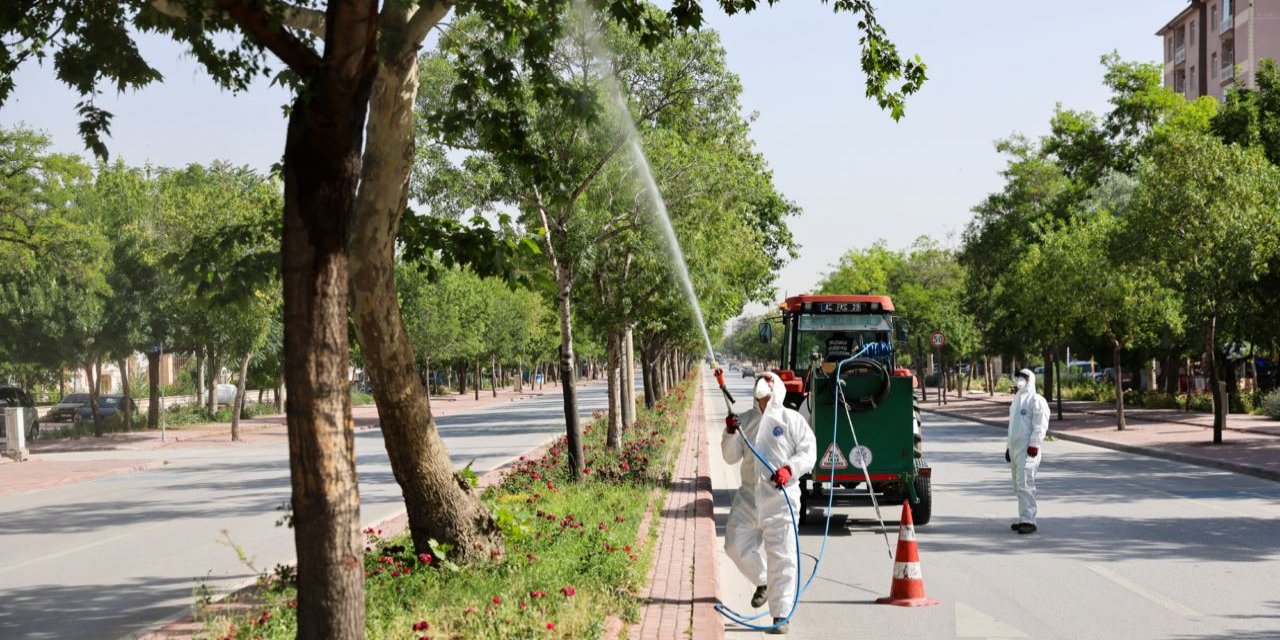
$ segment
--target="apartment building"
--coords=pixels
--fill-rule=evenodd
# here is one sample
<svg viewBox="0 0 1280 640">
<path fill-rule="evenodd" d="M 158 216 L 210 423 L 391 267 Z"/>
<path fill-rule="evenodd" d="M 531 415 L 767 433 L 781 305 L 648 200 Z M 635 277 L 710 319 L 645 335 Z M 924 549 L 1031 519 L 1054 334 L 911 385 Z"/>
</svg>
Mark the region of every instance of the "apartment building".
<svg viewBox="0 0 1280 640">
<path fill-rule="evenodd" d="M 1227 88 L 1237 81 L 1251 87 L 1258 60 L 1265 58 L 1280 59 L 1280 0 L 1189 0 L 1188 6 L 1156 33 L 1163 40 L 1165 85 L 1193 99 L 1207 94 L 1221 100 Z"/>
</svg>

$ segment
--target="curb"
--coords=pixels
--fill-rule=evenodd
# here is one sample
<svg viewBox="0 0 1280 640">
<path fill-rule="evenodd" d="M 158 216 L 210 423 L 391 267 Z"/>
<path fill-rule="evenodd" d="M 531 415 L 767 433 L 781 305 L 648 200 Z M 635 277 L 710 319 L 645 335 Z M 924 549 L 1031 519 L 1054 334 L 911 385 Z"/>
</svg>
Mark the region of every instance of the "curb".
<svg viewBox="0 0 1280 640">
<path fill-rule="evenodd" d="M 1141 413 L 1133 413 L 1126 404 L 1125 419 L 1151 423 L 1160 423 L 1175 424 L 1198 427 L 1203 429 L 1212 430 L 1212 425 L 1206 425 L 1186 420 L 1168 419 L 1160 419 L 1146 416 Z M 1063 413 L 1073 413 L 1115 418 L 1115 409 L 1070 409 L 1063 407 Z M 1280 435 L 1257 431 L 1248 428 L 1234 427 L 1228 424 L 1223 427 L 1224 431 L 1230 431 L 1258 436 L 1280 438 Z M 973 400 L 1007 406 L 1005 402 L 988 398 L 966 396 L 964 400 Z M 1052 409 L 1054 403 L 1049 403 Z"/>
<path fill-rule="evenodd" d="M 693 425 L 693 431 L 698 440 L 696 475 L 694 562 L 694 606 L 692 630 L 692 638 L 725 639 L 725 626 L 713 603 L 720 603 L 719 568 L 713 494 L 710 470 L 709 448 L 705 422 L 705 393 L 702 368 L 699 367 L 696 396 L 687 417 L 686 431 Z"/>
<path fill-rule="evenodd" d="M 1128 453 L 1238 473 L 1266 480 L 1280 482 L 1280 471 L 1273 470 L 1244 464 L 1198 457 L 1174 451 L 1168 451 L 1113 442 L 1067 432 L 1055 431 L 1050 428 L 1050 435 L 1056 438 Z M 922 411 L 1002 429 L 1007 429 L 1007 424 L 988 419 L 969 416 L 957 412 L 920 407 Z"/>
</svg>

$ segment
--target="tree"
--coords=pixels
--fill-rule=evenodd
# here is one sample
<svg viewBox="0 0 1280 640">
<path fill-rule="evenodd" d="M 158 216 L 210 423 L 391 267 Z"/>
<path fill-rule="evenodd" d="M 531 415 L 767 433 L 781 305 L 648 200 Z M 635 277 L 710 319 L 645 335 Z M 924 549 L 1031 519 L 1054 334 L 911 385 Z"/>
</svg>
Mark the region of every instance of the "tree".
<svg viewBox="0 0 1280 640">
<path fill-rule="evenodd" d="M 83 366 L 88 355 L 85 347 L 98 332 L 110 287 L 104 274 L 109 264 L 108 242 L 101 229 L 85 216 L 77 201 L 92 177 L 90 168 L 76 157 L 49 152 L 50 141 L 46 135 L 20 127 L 0 130 L 0 360 L 44 370 L 59 370 L 66 366 Z"/>
<path fill-rule="evenodd" d="M 1256 282 L 1280 249 L 1280 215 L 1275 207 L 1280 195 L 1280 173 L 1259 150 L 1229 146 L 1203 133 L 1173 132 L 1166 143 L 1154 149 L 1150 161 L 1139 170 L 1139 183 L 1126 217 L 1123 241 L 1132 245 L 1145 244 L 1163 270 L 1165 281 L 1182 293 L 1186 317 L 1202 329 L 1209 366 L 1215 412 L 1213 443 L 1221 443 L 1227 399 L 1219 384 L 1222 377 L 1219 324 L 1243 289 Z"/>
<path fill-rule="evenodd" d="M 479 557 L 498 540 L 491 521 L 475 501 L 449 489 L 453 480 L 425 403 L 411 400 L 411 353 L 394 300 L 393 249 L 409 173 L 406 150 L 411 143 L 415 48 L 451 6 L 447 1 L 421 6 L 391 2 L 348 0 L 330 2 L 324 14 L 285 3 L 219 2 L 216 8 L 200 0 L 134 0 L 86 11 L 78 5 L 22 1 L 7 8 L 23 20 L 8 21 L 0 51 L 0 102 L 13 90 L 12 74 L 27 58 L 43 59 L 52 48 L 59 77 L 81 94 L 82 131 L 88 145 L 101 157 L 111 115 L 92 104 L 101 80 L 123 89 L 143 86 L 161 77 L 139 54 L 130 28 L 162 32 L 187 45 L 213 78 L 232 89 L 245 89 L 249 79 L 268 70 L 264 52 L 272 52 L 288 69 L 283 77 L 303 89 L 291 109 L 283 168 L 285 198 L 283 235 L 286 375 L 290 390 L 289 415 L 295 532 L 299 555 L 299 634 L 307 636 L 353 636 L 363 622 L 359 576 L 358 498 L 345 378 L 349 350 L 343 335 L 349 283 L 354 296 L 357 329 L 371 370 L 383 379 L 379 401 L 394 471 L 406 495 L 415 542 L 430 528 L 446 532 L 466 557 Z M 460 6 L 460 12 L 484 15 L 498 31 L 490 54 L 516 40 L 523 61 L 554 94 L 550 56 L 563 3 L 508 5 L 482 2 Z M 917 60 L 903 61 L 876 20 L 870 0 L 837 2 L 835 9 L 859 15 L 868 93 L 899 118 L 905 97 L 924 81 L 924 66 Z M 463 86 L 487 85 L 511 96 L 519 94 L 508 62 L 475 66 L 464 75 Z M 609 9 L 657 40 L 667 24 L 625 0 Z M 701 7 L 684 0 L 670 10 L 677 27 L 700 25 Z M 495 112 L 470 109 L 470 100 L 459 100 L 459 111 L 481 123 Z M 489 127 L 495 138 L 521 139 L 519 128 Z M 752 10 L 756 3 L 725 0 L 721 5 L 731 12 Z M 447 508 L 440 527 L 428 520 L 431 506 Z M 371 96 L 375 101 L 366 146 L 362 135 Z M 348 234 L 358 263 L 349 282 Z M 240 37 L 224 49 L 225 33 Z M 361 146 L 373 154 L 362 164 Z M 507 56 L 486 55 L 482 60 L 506 60 Z M 408 428 L 424 435 L 400 437 Z"/>
</svg>

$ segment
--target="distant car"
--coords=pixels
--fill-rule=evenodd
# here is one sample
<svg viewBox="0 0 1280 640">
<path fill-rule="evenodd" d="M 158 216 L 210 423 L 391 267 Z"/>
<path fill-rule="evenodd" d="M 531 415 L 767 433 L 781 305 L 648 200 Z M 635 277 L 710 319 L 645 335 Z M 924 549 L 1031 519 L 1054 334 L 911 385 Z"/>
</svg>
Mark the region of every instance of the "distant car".
<svg viewBox="0 0 1280 640">
<path fill-rule="evenodd" d="M 44 422 L 73 422 L 80 409 L 87 406 L 90 400 L 90 395 L 87 393 L 74 393 L 63 396 L 60 402 L 53 406 L 44 418 Z"/>
<path fill-rule="evenodd" d="M 1122 389 L 1130 389 L 1134 388 L 1134 373 L 1123 369 L 1120 376 Z M 1100 374 L 1100 380 L 1110 383 L 1114 383 L 1115 377 L 1115 372 L 1113 367 L 1106 367 Z"/>
<path fill-rule="evenodd" d="M 104 420 L 111 418 L 120 412 L 122 408 L 124 400 L 124 395 L 101 395 L 98 399 L 99 414 Z M 93 418 L 92 409 L 88 402 L 78 410 L 73 422 L 79 425 L 88 424 L 93 422 Z M 132 410 L 136 413 L 137 409 L 136 403 L 130 400 Z"/>
<path fill-rule="evenodd" d="M 6 439 L 6 420 L 5 409 L 18 407 L 26 409 L 23 419 L 25 423 L 23 427 L 28 439 L 33 437 L 34 428 L 38 421 L 37 413 L 34 400 L 21 388 L 9 386 L 0 387 L 0 440 Z"/>
<path fill-rule="evenodd" d="M 728 369 L 731 372 L 738 372 L 741 370 L 741 366 L 736 362 L 734 363 L 730 363 Z"/>
<path fill-rule="evenodd" d="M 742 378 L 750 378 L 755 377 L 756 373 L 754 367 L 748 366 L 742 368 Z"/>
<path fill-rule="evenodd" d="M 215 386 L 215 400 L 217 404 L 224 405 L 230 405 L 234 402 L 237 391 L 236 385 L 223 383 Z"/>
</svg>

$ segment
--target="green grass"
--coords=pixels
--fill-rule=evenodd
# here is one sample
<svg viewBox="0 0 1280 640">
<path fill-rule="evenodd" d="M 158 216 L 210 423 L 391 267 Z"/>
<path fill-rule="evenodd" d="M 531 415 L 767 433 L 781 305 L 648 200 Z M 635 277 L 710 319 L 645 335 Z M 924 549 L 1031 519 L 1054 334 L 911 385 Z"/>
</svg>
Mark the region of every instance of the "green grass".
<svg viewBox="0 0 1280 640">
<path fill-rule="evenodd" d="M 351 397 L 352 406 L 361 406 L 374 404 L 374 399 L 371 394 L 361 391 L 352 389 L 350 393 Z"/>
<path fill-rule="evenodd" d="M 605 449 L 605 421 L 597 419 L 584 427 L 584 446 L 589 473 L 582 483 L 568 481 L 563 436 L 539 459 L 522 460 L 481 496 L 505 533 L 505 554 L 480 563 L 457 568 L 449 560 L 449 550 L 437 547 L 426 557 L 418 556 L 406 534 L 384 540 L 377 531 L 366 531 L 367 638 L 598 638 L 609 615 L 637 621 L 652 548 L 658 529 L 655 523 L 644 540 L 638 540 L 640 522 L 650 506 L 660 506 L 682 436 L 689 396 L 687 384 L 677 387 L 654 410 L 641 410 L 636 425 L 625 434 L 621 453 Z M 276 578 L 263 581 L 262 602 L 246 615 L 223 615 L 206 620 L 209 637 L 293 638 L 296 633 L 295 596 L 290 570 L 278 568 Z"/>
</svg>

